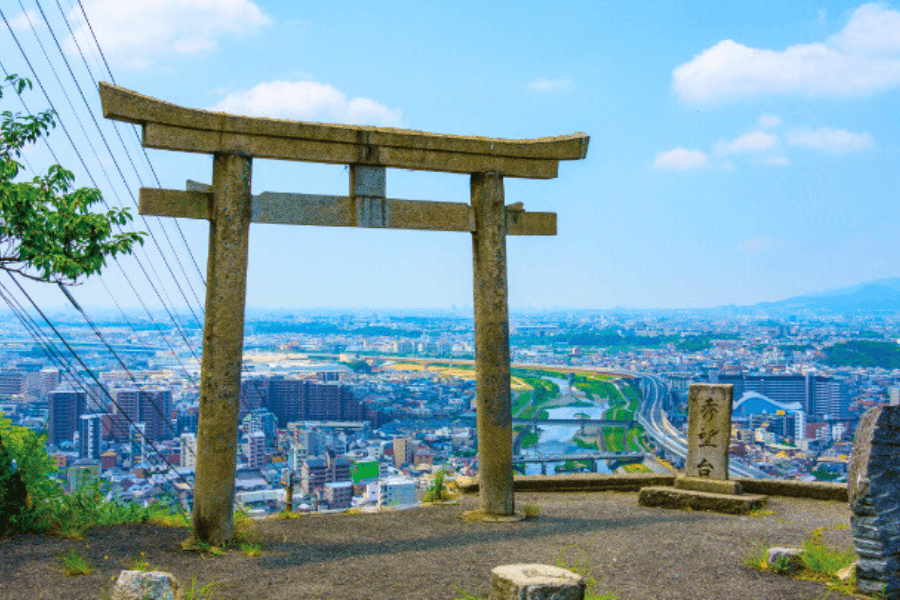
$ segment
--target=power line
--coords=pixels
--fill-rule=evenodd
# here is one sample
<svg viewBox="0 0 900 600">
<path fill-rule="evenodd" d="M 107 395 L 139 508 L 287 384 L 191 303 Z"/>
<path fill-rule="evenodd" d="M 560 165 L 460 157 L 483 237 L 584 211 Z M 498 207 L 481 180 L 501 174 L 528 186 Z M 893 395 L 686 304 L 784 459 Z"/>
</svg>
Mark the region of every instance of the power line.
<svg viewBox="0 0 900 600">
<path fill-rule="evenodd" d="M 109 393 L 93 372 L 83 361 L 48 318 L 32 298 L 11 273 L 7 272 L 7 274 L 20 291 L 29 301 L 32 307 L 38 312 L 44 321 L 79 364 L 90 376 L 98 386 L 102 389 L 116 409 L 118 414 L 122 414 L 131 426 L 136 426 L 136 423 L 124 412 L 116 401 Z M 187 485 L 191 484 L 174 467 L 166 458 L 152 441 L 141 431 L 144 441 L 150 445 L 153 450 L 163 461 L 167 467 L 172 472 Z"/>
<path fill-rule="evenodd" d="M 90 21 L 82 4 L 81 0 L 77 0 L 82 15 L 108 74 L 113 84 L 116 84 L 115 78 L 103 52 Z M 161 183 L 148 154 L 141 141 L 140 136 L 137 131 L 137 127 L 133 125 L 122 125 L 130 128 L 134 135 L 139 147 L 142 151 L 148 166 L 156 182 L 158 189 L 162 187 Z M 206 285 L 205 277 L 197 262 L 182 230 L 179 223 L 175 220 L 175 226 L 181 237 L 200 279 L 204 286 Z M 72 33 L 73 40 L 81 51 L 77 41 L 77 37 Z M 118 128 L 119 122 L 115 122 L 114 127 L 118 133 Z M 55 0 L 60 8 L 60 12 L 63 13 L 59 0 Z M 68 20 L 66 19 L 67 28 L 69 25 Z M 81 57 L 85 58 L 83 52 Z M 96 79 L 93 80 L 96 86 Z M 68 28 L 72 32 L 71 27 Z"/>
<path fill-rule="evenodd" d="M 139 257 L 133 256 L 164 309 L 169 316 L 186 345 L 196 357 L 195 353 L 179 321 L 175 318 L 168 305 L 163 299 L 158 289 L 150 278 Z M 41 91 L 55 113 L 59 115 L 40 78 L 35 71 L 28 57 L 0 7 L 0 15 L 6 24 L 22 55 L 35 78 Z M 80 152 L 74 142 L 64 122 L 60 119 L 59 123 L 93 185 L 97 187 L 96 181 L 87 166 Z M 133 283 L 121 264 L 116 260 L 117 265 L 140 303 L 144 306 L 152 320 L 150 313 Z M 104 205 L 109 206 L 103 198 Z M 19 99 L 24 103 L 24 99 Z"/>
<path fill-rule="evenodd" d="M 48 28 L 70 74 L 73 79 L 81 97 L 88 109 L 88 112 L 95 125 L 108 152 L 109 152 L 115 166 L 126 188 L 126 190 L 135 208 L 138 208 L 134 196 L 133 192 L 122 172 L 118 162 L 112 152 L 110 148 L 95 116 L 73 72 L 62 50 L 46 16 L 41 8 L 41 14 L 43 15 Z M 68 104 L 72 110 L 72 114 L 85 136 L 85 139 L 97 162 L 101 171 L 106 178 L 115 197 L 119 197 L 107 172 L 91 140 L 87 135 L 87 131 L 72 103 L 68 98 L 68 94 L 66 94 Z M 31 20 L 30 16 L 25 9 L 21 0 L 19 0 L 19 4 L 28 21 L 32 26 L 32 32 L 58 84 L 61 90 L 65 93 L 65 89 L 55 67 L 54 66 Z M 200 322 L 190 305 L 179 282 L 175 277 L 170 265 L 165 261 L 165 257 L 156 239 L 151 233 L 150 238 L 153 242 L 161 256 L 164 258 L 164 262 L 181 294 L 198 324 Z M 68 130 L 62 122 L 62 116 L 56 109 L 46 92 L 42 82 L 22 49 L 21 44 L 19 47 L 28 62 L 34 76 L 51 106 L 59 118 L 61 124 L 68 137 Z M 81 161 L 85 171 L 89 171 L 74 143 L 69 136 L 69 139 L 72 144 Z M 142 263 L 136 254 L 135 259 L 147 277 L 149 282 L 153 285 Z M 162 280 L 156 272 L 155 268 L 151 262 L 149 266 L 161 285 Z M 143 222 L 150 229 L 148 221 L 141 216 Z M 18 39 L 10 28 L 10 32 L 18 44 Z M 89 174 L 95 187 L 99 187 L 93 179 L 93 177 Z M 104 205 L 109 206 L 104 199 Z M 161 296 L 159 301 L 163 302 Z M 159 290 L 157 294 L 159 297 Z M 175 320 L 173 315 L 173 321 Z"/>
<path fill-rule="evenodd" d="M 45 13 L 39 0 L 35 0 L 37 6 L 45 22 L 53 40 L 82 99 L 97 130 L 100 134 L 102 140 L 124 184 L 128 187 L 128 182 L 109 144 L 96 116 L 81 87 L 68 60 L 65 55 L 48 18 Z M 156 221 L 160 228 L 166 241 L 168 244 L 186 282 L 194 297 L 195 302 L 200 306 L 200 302 L 183 266 L 181 260 L 172 243 L 165 228 L 157 217 Z M 200 322 L 192 308 L 168 261 L 163 261 L 181 293 L 183 298 L 190 309 L 196 322 Z M 131 165 L 134 172 L 138 179 L 139 183 L 143 186 L 143 182 L 135 164 L 127 147 L 118 132 L 118 129 L 114 128 L 126 154 L 128 161 Z M 70 32 L 89 75 L 96 86 L 97 84 L 89 68 L 85 57 L 64 14 L 63 19 Z M 162 250 L 157 243 L 155 236 L 150 235 L 156 245 L 159 252 L 163 256 Z M 141 214 L 142 222 L 150 228 L 148 220 Z M 128 188 L 133 202 L 134 202 L 134 196 Z M 62 10 L 57 1 L 57 6 Z"/>
</svg>

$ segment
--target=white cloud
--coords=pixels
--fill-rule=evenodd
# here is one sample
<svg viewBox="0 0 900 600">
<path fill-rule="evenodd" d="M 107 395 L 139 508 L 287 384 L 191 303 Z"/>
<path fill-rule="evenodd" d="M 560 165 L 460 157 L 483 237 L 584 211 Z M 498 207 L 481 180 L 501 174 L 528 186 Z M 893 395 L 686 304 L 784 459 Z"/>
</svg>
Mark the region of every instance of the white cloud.
<svg viewBox="0 0 900 600">
<path fill-rule="evenodd" d="M 346 95 L 331 85 L 312 81 L 273 81 L 261 83 L 248 90 L 230 93 L 215 105 L 212 110 L 244 115 L 311 121 L 322 121 L 352 124 L 363 124 L 397 126 L 401 124 L 401 110 L 391 109 L 373 100 L 366 98 L 348 99 Z"/>
<path fill-rule="evenodd" d="M 778 145 L 780 141 L 778 135 L 766 133 L 762 131 L 754 131 L 741 136 L 730 142 L 722 141 L 717 142 L 714 149 L 715 153 L 719 155 L 734 154 L 750 152 L 761 152 L 766 151 Z"/>
<path fill-rule="evenodd" d="M 766 129 L 771 129 L 777 127 L 782 124 L 782 120 L 779 116 L 767 113 L 765 113 L 759 116 L 758 123 L 759 127 Z"/>
<path fill-rule="evenodd" d="M 207 52 L 215 49 L 220 39 L 227 36 L 241 36 L 254 33 L 262 27 L 271 24 L 271 20 L 252 0 L 115 0 L 86 0 L 82 3 L 103 51 L 112 63 L 122 67 L 141 68 L 149 66 L 154 60 L 175 54 L 191 54 Z M 73 9 L 69 14 L 70 21 L 76 23 L 75 36 L 82 50 L 92 53 L 94 46 L 90 31 L 84 22 L 79 10 Z M 70 37 L 66 42 L 67 51 L 76 51 L 74 40 Z"/>
<path fill-rule="evenodd" d="M 775 156 L 765 157 L 759 159 L 758 161 L 760 164 L 772 166 L 784 166 L 789 164 L 789 161 L 786 156 L 780 155 Z"/>
<path fill-rule="evenodd" d="M 828 38 L 826 42 L 792 45 L 781 51 L 749 47 L 729 39 L 721 41 L 673 71 L 673 88 L 680 98 L 692 102 L 718 101 L 762 94 L 799 94 L 811 96 L 858 96 L 871 94 L 900 85 L 900 13 L 881 4 L 868 4 L 858 7 L 842 31 Z"/>
<path fill-rule="evenodd" d="M 44 22 L 39 13 L 34 10 L 30 9 L 9 20 L 9 27 L 16 31 L 29 31 L 35 28 L 44 28 Z"/>
<path fill-rule="evenodd" d="M 666 151 L 662 151 L 657 154 L 653 162 L 653 167 L 656 169 L 678 171 L 684 171 L 706 167 L 708 163 L 706 154 L 698 150 L 691 150 L 683 148 L 676 148 Z"/>
<path fill-rule="evenodd" d="M 764 237 L 752 237 L 741 242 L 738 247 L 741 252 L 750 254 L 762 252 L 771 248 L 775 245 L 775 239 Z"/>
<path fill-rule="evenodd" d="M 826 127 L 817 129 L 798 128 L 790 130 L 785 137 L 789 146 L 803 147 L 835 154 L 842 154 L 867 149 L 873 145 L 873 140 L 867 132 L 855 133 L 846 130 Z"/>
<path fill-rule="evenodd" d="M 534 80 L 528 84 L 528 88 L 534 91 L 546 93 L 565 91 L 572 89 L 573 85 L 571 81 L 568 77 L 564 77 L 555 79 L 545 78 L 539 78 Z"/>
</svg>

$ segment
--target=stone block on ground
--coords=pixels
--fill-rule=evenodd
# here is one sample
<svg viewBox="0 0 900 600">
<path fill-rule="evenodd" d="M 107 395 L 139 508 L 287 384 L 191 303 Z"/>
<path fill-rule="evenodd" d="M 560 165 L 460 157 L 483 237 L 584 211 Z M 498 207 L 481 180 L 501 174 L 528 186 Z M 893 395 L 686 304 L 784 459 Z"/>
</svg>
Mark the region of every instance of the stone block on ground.
<svg viewBox="0 0 900 600">
<path fill-rule="evenodd" d="M 492 571 L 491 591 L 488 600 L 584 600 L 586 583 L 581 576 L 564 568 L 541 564 L 513 564 L 496 567 Z"/>
<path fill-rule="evenodd" d="M 674 487 L 678 489 L 689 490 L 721 494 L 738 495 L 742 493 L 742 485 L 737 481 L 697 477 L 676 477 L 674 481 Z"/>
<path fill-rule="evenodd" d="M 767 552 L 767 563 L 774 571 L 782 573 L 793 573 L 803 567 L 803 562 L 801 558 L 802 549 L 798 548 L 780 547 L 770 547 Z"/>
<path fill-rule="evenodd" d="M 745 514 L 764 507 L 768 497 L 759 495 L 741 495 L 719 494 L 689 490 L 682 490 L 666 487 L 647 487 L 641 489 L 638 503 L 642 506 L 684 510 L 705 511 L 733 514 Z"/>
<path fill-rule="evenodd" d="M 126 570 L 121 572 L 114 586 L 111 600 L 178 600 L 181 596 L 179 592 L 180 584 L 174 576 L 167 572 L 155 571 L 150 572 L 131 570 Z"/>
</svg>

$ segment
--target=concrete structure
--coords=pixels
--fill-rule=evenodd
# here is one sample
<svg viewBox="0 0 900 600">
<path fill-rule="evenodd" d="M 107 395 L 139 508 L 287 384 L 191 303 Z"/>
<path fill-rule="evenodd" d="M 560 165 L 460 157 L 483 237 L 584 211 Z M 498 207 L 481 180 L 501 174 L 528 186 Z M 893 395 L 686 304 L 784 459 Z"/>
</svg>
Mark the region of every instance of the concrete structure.
<svg viewBox="0 0 900 600">
<path fill-rule="evenodd" d="M 196 434 L 190 433 L 182 433 L 180 436 L 180 467 L 191 469 L 196 469 L 196 449 L 197 439 Z"/>
<path fill-rule="evenodd" d="M 353 484 L 350 482 L 329 482 L 324 484 L 323 489 L 323 500 L 329 509 L 334 510 L 345 510 L 350 508 L 353 495 Z"/>
<path fill-rule="evenodd" d="M 368 485 L 377 487 L 378 506 L 404 506 L 413 505 L 417 502 L 416 493 L 416 484 L 414 480 L 402 477 L 390 477 Z"/>
<path fill-rule="evenodd" d="M 115 411 L 111 417 L 111 436 L 114 441 L 120 441 L 131 426 L 140 423 L 145 424 L 145 433 L 150 441 L 156 442 L 173 437 L 174 432 L 170 422 L 172 399 L 171 390 L 165 389 L 148 389 L 126 388 L 117 391 L 115 395 L 116 400 Z"/>
<path fill-rule="evenodd" d="M 65 441 L 72 442 L 74 433 L 78 429 L 80 417 L 85 413 L 85 392 L 70 390 L 58 390 L 48 394 L 48 442 L 52 445 L 58 445 Z"/>
<path fill-rule="evenodd" d="M 25 395 L 27 388 L 26 373 L 15 371 L 0 372 L 0 397 L 17 396 Z"/>
<path fill-rule="evenodd" d="M 777 402 L 786 404 L 800 403 L 805 414 L 822 417 L 826 415 L 832 418 L 846 418 L 849 408 L 849 396 L 846 383 L 841 380 L 813 373 L 780 375 L 766 374 L 749 374 L 741 372 L 736 374 L 723 374 L 711 375 L 710 379 L 711 383 L 730 384 L 734 386 L 734 396 L 740 398 L 747 392 L 756 392 Z"/>
<path fill-rule="evenodd" d="M 248 467 L 252 469 L 259 468 L 266 464 L 265 435 L 262 431 L 252 431 L 247 435 L 248 452 L 247 450 Z"/>
<path fill-rule="evenodd" d="M 412 462 L 414 455 L 414 451 L 415 447 L 414 442 L 411 438 L 405 437 L 398 437 L 393 439 L 393 448 L 394 466 L 399 469 L 402 465 L 407 464 Z"/>
<path fill-rule="evenodd" d="M 513 512 L 509 337 L 506 261 L 506 235 L 555 235 L 555 213 L 526 213 L 520 203 L 505 207 L 503 177 L 549 179 L 557 176 L 559 161 L 585 158 L 589 139 L 585 134 L 530 140 L 512 140 L 441 135 L 384 128 L 318 124 L 233 116 L 176 106 L 101 82 L 100 93 L 105 117 L 142 125 L 144 147 L 209 154 L 213 156 L 212 186 L 197 185 L 186 191 L 143 188 L 140 194 L 140 214 L 210 220 L 210 228 L 198 436 L 198 457 L 193 518 L 195 532 L 203 542 L 219 544 L 231 537 L 246 288 L 247 253 L 250 222 L 311 225 L 468 232 L 472 235 L 479 446 L 482 484 L 481 503 L 485 513 L 508 515 Z M 251 159 L 264 158 L 350 165 L 349 196 L 334 196 L 266 193 L 251 198 Z M 386 198 L 386 167 L 469 174 L 470 178 L 470 204 L 400 200 Z"/>
<path fill-rule="evenodd" d="M 326 483 L 351 482 L 351 461 L 345 457 L 336 457 L 329 452 L 325 459 L 317 458 L 306 459 L 301 464 L 300 472 L 301 480 L 301 491 L 310 496 L 316 496 L 321 494 Z"/>
<path fill-rule="evenodd" d="M 900 462 L 900 406 L 882 406 L 870 409 L 863 416 L 857 429 L 848 476 L 848 494 L 851 511 L 851 527 L 854 539 L 854 546 L 859 558 L 856 568 L 857 589 L 870 594 L 877 594 L 886 600 L 897 600 L 900 596 L 900 523 L 897 516 L 900 511 L 900 478 L 897 473 Z"/>
<path fill-rule="evenodd" d="M 82 415 L 79 420 L 79 458 L 100 461 L 100 456 L 101 427 L 102 415 L 98 414 L 89 414 L 87 415 Z"/>
<path fill-rule="evenodd" d="M 300 444 L 292 443 L 289 450 L 287 459 L 288 467 L 292 472 L 300 472 L 302 462 L 309 457 L 306 447 Z"/>
<path fill-rule="evenodd" d="M 39 383 L 40 395 L 42 398 L 46 397 L 48 393 L 55 390 L 59 386 L 61 381 L 60 376 L 60 370 L 56 368 L 44 368 L 39 373 Z"/>
<path fill-rule="evenodd" d="M 301 421 L 355 421 L 364 419 L 364 411 L 362 405 L 353 395 L 349 387 L 338 384 L 325 384 L 303 379 L 289 379 L 282 377 L 267 377 L 244 380 L 241 385 L 242 406 L 253 413 L 257 413 L 260 407 L 268 409 L 277 419 L 278 427 L 286 427 L 288 422 Z"/>
</svg>

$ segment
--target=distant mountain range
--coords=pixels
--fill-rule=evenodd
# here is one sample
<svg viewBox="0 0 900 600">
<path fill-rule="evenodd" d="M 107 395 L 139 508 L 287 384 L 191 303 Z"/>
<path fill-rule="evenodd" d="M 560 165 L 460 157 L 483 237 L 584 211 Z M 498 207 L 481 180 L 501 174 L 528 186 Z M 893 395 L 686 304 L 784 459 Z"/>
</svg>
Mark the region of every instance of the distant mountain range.
<svg viewBox="0 0 900 600">
<path fill-rule="evenodd" d="M 826 291 L 812 293 L 796 296 L 776 302 L 765 302 L 756 304 L 749 308 L 768 310 L 818 310 L 840 312 L 895 310 L 900 311 L 900 277 L 896 277 L 866 282 L 853 286 Z"/>
</svg>

